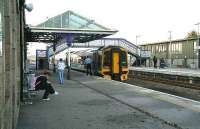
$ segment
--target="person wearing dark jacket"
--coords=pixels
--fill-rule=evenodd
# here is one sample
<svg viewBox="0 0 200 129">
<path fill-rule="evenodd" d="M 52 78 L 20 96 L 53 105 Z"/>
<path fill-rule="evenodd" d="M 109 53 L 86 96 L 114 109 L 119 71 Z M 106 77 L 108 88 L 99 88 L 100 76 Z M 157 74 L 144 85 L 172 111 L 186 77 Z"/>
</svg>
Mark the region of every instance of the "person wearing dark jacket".
<svg viewBox="0 0 200 129">
<path fill-rule="evenodd" d="M 92 60 L 88 55 L 86 59 L 85 58 L 86 71 L 86 75 L 90 74 L 91 76 L 92 74 Z"/>
<path fill-rule="evenodd" d="M 157 59 L 155 55 L 153 58 L 154 66 L 154 68 L 157 68 Z"/>
<path fill-rule="evenodd" d="M 48 82 L 48 75 L 49 73 L 45 71 L 44 71 L 42 75 L 39 75 L 37 78 L 36 76 L 35 87 L 36 92 L 38 90 L 45 90 L 44 94 L 42 98 L 44 100 L 49 100 L 51 99 L 47 97 L 49 96 L 47 95 L 52 94 L 58 95 L 58 92 L 55 91 L 50 82 Z"/>
</svg>

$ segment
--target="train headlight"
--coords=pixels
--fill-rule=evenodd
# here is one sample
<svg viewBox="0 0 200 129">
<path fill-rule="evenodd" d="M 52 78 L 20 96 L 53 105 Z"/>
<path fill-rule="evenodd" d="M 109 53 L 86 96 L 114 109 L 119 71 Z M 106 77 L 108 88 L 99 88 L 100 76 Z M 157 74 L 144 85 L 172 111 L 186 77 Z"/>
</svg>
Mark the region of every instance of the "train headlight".
<svg viewBox="0 0 200 129">
<path fill-rule="evenodd" d="M 109 75 L 111 73 L 107 71 L 104 71 L 103 74 L 105 75 Z"/>
</svg>

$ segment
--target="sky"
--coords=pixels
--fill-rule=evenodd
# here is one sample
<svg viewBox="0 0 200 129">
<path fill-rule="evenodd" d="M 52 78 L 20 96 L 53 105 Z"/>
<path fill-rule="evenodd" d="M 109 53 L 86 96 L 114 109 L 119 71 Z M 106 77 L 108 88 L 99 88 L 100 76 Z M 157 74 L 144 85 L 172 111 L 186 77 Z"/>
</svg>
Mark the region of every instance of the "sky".
<svg viewBox="0 0 200 129">
<path fill-rule="evenodd" d="M 189 31 L 197 30 L 195 23 L 200 22 L 200 8 L 199 10 L 200 0 L 26 0 L 26 3 L 32 3 L 34 8 L 32 12 L 26 12 L 26 20 L 27 24 L 36 25 L 46 20 L 51 17 L 55 16 L 68 10 L 71 10 L 83 16 L 94 20 L 98 23 L 103 25 L 109 28 L 117 29 L 119 32 L 111 37 L 116 37 L 125 38 L 133 43 L 137 42 L 136 41 L 136 37 L 138 34 L 137 44 L 141 44 L 153 42 L 164 41 L 169 40 L 169 31 L 172 31 L 172 39 L 180 39 L 185 37 Z"/>
</svg>

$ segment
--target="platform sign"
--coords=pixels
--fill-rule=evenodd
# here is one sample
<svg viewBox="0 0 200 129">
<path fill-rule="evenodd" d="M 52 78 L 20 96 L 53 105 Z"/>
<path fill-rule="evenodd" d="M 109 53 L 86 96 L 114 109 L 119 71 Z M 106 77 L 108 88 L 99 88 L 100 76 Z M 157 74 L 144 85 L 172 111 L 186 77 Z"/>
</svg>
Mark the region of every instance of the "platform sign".
<svg viewBox="0 0 200 129">
<path fill-rule="evenodd" d="M 66 39 L 67 46 L 70 47 L 72 46 L 73 39 L 73 35 L 70 33 L 68 33 Z"/>
<path fill-rule="evenodd" d="M 150 58 L 151 56 L 151 51 L 146 50 L 142 50 L 140 51 L 141 57 L 146 58 Z"/>
<path fill-rule="evenodd" d="M 48 51 L 44 50 L 37 50 L 37 57 L 47 57 L 47 53 L 46 52 Z"/>
</svg>

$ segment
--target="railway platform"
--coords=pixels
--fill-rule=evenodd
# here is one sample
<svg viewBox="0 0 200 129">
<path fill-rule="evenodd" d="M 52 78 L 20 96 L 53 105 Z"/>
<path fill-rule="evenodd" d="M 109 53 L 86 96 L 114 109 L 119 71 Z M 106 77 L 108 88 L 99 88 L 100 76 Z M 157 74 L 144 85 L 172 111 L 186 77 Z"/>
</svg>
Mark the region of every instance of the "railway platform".
<svg viewBox="0 0 200 129">
<path fill-rule="evenodd" d="M 50 78 L 59 94 L 58 96 L 50 96 L 51 100 L 49 101 L 41 101 L 42 92 L 39 92 L 36 97 L 33 97 L 33 104 L 29 105 L 22 105 L 20 111 L 19 120 L 17 129 L 46 129 L 44 128 L 53 129 L 198 129 L 200 126 L 200 102 L 171 95 L 136 86 L 115 81 L 107 80 L 99 77 L 91 76 L 86 76 L 84 73 L 72 71 L 71 80 L 65 80 L 65 85 L 58 85 L 55 75 Z"/>
<path fill-rule="evenodd" d="M 194 69 L 178 68 L 161 68 L 145 67 L 129 67 L 129 70 L 142 71 L 146 72 L 159 73 L 173 75 L 187 76 L 190 77 L 200 77 L 200 70 L 198 69 Z"/>
<path fill-rule="evenodd" d="M 145 67 L 129 67 L 129 77 L 134 78 L 138 78 L 140 79 L 160 82 L 166 84 L 170 84 L 179 86 L 187 88 L 196 89 L 200 90 L 200 70 L 189 69 L 177 68 L 167 68 L 161 69 L 157 68 Z"/>
</svg>

